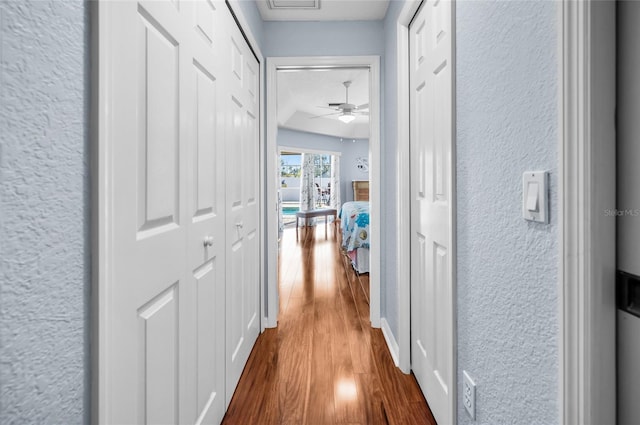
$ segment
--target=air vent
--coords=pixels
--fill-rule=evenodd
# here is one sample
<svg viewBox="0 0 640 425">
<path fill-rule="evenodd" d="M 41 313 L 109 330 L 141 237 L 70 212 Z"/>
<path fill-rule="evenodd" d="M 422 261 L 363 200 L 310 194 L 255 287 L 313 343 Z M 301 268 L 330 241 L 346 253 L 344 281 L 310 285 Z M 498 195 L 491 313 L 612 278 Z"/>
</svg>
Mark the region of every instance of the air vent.
<svg viewBox="0 0 640 425">
<path fill-rule="evenodd" d="M 270 9 L 278 10 L 289 9 L 305 9 L 307 10 L 320 9 L 320 0 L 267 0 Z"/>
</svg>

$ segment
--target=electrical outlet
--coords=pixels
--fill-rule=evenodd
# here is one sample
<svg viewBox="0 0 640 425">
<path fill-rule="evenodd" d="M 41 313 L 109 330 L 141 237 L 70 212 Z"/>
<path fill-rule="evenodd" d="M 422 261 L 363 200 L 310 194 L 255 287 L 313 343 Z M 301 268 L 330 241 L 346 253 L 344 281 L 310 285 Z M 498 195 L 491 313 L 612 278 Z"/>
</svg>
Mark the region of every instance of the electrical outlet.
<svg viewBox="0 0 640 425">
<path fill-rule="evenodd" d="M 476 385 L 467 372 L 463 370 L 463 400 L 464 406 L 467 412 L 474 421 L 475 419 L 475 411 Z"/>
</svg>

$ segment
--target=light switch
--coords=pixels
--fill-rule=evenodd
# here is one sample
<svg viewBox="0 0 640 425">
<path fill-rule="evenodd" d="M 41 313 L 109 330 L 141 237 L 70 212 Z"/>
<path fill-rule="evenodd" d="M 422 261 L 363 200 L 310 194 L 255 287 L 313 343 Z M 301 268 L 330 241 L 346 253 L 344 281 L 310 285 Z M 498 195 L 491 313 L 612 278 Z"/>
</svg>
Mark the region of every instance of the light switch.
<svg viewBox="0 0 640 425">
<path fill-rule="evenodd" d="M 531 212 L 538 212 L 539 187 L 538 183 L 534 182 L 529 182 L 527 189 L 527 210 Z"/>
<path fill-rule="evenodd" d="M 523 216 L 525 220 L 544 223 L 548 223 L 548 172 L 542 171 L 530 171 L 523 174 Z"/>
</svg>

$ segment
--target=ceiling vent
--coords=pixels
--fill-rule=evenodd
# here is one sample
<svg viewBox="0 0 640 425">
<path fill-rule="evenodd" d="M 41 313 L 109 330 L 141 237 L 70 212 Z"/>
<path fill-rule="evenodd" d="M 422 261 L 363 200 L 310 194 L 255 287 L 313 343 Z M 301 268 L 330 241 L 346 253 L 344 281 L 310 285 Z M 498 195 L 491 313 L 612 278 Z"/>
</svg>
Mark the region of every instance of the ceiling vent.
<svg viewBox="0 0 640 425">
<path fill-rule="evenodd" d="M 268 5 L 270 9 L 277 10 L 292 10 L 290 9 L 299 10 L 301 9 L 306 10 L 320 10 L 320 0 L 267 0 Z"/>
</svg>

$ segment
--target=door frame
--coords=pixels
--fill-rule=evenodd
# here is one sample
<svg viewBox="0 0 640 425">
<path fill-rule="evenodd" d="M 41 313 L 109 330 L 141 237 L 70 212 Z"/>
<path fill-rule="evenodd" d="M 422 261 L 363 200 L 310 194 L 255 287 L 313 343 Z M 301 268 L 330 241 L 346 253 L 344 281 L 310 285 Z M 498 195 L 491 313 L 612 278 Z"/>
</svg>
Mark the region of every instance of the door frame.
<svg viewBox="0 0 640 425">
<path fill-rule="evenodd" d="M 615 42 L 615 1 L 580 1 L 564 0 L 558 4 L 559 114 L 558 178 L 559 262 L 558 272 L 559 328 L 559 423 L 616 423 L 615 342 L 615 218 L 605 218 L 605 208 L 615 209 Z"/>
<path fill-rule="evenodd" d="M 268 57 L 266 63 L 266 92 L 271 95 L 267 96 L 266 115 L 266 198 L 267 212 L 266 235 L 267 275 L 266 301 L 267 309 L 266 327 L 276 327 L 278 315 L 278 290 L 277 269 L 278 241 L 277 192 L 278 186 L 277 169 L 277 70 L 282 68 L 353 67 L 369 67 L 370 71 L 369 89 L 370 131 L 369 145 L 371 222 L 370 238 L 371 242 L 370 255 L 370 313 L 371 327 L 380 328 L 380 236 L 381 232 L 380 205 L 380 173 L 381 169 L 380 144 L 380 56 L 301 56 L 299 57 Z"/>
<path fill-rule="evenodd" d="M 398 176 L 396 193 L 398 198 L 396 211 L 397 219 L 397 250 L 396 259 L 397 263 L 398 305 L 398 336 L 397 341 L 398 351 L 397 355 L 398 365 L 402 372 L 408 374 L 411 370 L 411 295 L 410 291 L 411 249 L 411 216 L 410 175 L 410 121 L 409 117 L 410 91 L 409 73 L 410 69 L 409 42 L 409 26 L 414 16 L 417 12 L 423 0 L 407 0 L 404 5 L 396 21 L 397 75 L 397 103 L 396 107 L 398 148 L 397 163 Z"/>
<path fill-rule="evenodd" d="M 107 368 L 107 331 L 108 321 L 107 312 L 110 301 L 112 259 L 111 254 L 113 238 L 112 231 L 112 198 L 110 194 L 112 176 L 109 171 L 113 169 L 112 148 L 107 132 L 110 115 L 109 111 L 110 107 L 105 101 L 109 96 L 111 88 L 108 83 L 111 65 L 106 58 L 111 41 L 109 33 L 105 34 L 104 30 L 111 18 L 105 5 L 109 0 L 90 1 L 91 26 L 89 59 L 91 64 L 90 85 L 91 96 L 90 111 L 91 122 L 89 136 L 92 145 L 91 160 L 91 258 L 92 270 L 91 283 L 92 291 L 90 304 L 91 316 L 91 347 L 90 358 L 92 374 L 91 379 L 91 423 L 105 423 L 106 417 L 109 372 Z M 260 242 L 260 280 L 261 300 L 264 300 L 266 256 L 265 251 L 265 188 L 264 167 L 265 163 L 264 114 L 263 100 L 265 95 L 264 78 L 264 59 L 257 41 L 239 4 L 239 0 L 225 0 L 242 32 L 260 64 L 259 91 L 260 100 L 259 104 L 260 182 L 261 197 L 259 210 Z M 261 314 L 261 332 L 265 326 L 264 314 Z M 261 311 L 264 311 L 265 302 L 261 302 Z"/>
<path fill-rule="evenodd" d="M 300 154 L 307 153 L 321 155 L 331 155 L 340 156 L 343 154 L 340 152 L 328 150 L 316 149 L 310 149 L 298 147 L 286 146 L 278 146 L 278 155 L 280 155 L 284 152 L 298 153 Z"/>
</svg>

